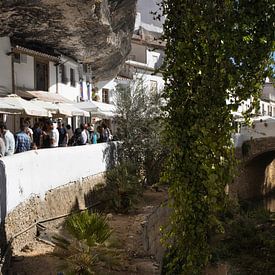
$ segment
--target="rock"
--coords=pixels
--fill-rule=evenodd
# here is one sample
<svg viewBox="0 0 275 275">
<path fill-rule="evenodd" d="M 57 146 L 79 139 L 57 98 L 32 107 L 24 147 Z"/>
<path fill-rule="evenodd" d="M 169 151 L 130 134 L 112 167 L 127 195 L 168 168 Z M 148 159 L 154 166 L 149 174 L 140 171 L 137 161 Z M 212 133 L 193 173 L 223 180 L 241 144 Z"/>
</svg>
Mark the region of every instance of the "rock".
<svg viewBox="0 0 275 275">
<path fill-rule="evenodd" d="M 119 70 L 130 50 L 131 39 L 135 22 L 136 0 L 27 0 L 2 0 L 0 3 L 0 36 L 10 36 L 14 43 L 18 44 L 42 51 L 51 51 L 55 50 L 71 57 L 79 61 L 91 64 L 93 71 L 93 76 L 94 80 L 102 80 L 112 78 Z"/>
<path fill-rule="evenodd" d="M 107 220 L 113 220 L 113 214 L 109 213 L 106 215 Z"/>
</svg>

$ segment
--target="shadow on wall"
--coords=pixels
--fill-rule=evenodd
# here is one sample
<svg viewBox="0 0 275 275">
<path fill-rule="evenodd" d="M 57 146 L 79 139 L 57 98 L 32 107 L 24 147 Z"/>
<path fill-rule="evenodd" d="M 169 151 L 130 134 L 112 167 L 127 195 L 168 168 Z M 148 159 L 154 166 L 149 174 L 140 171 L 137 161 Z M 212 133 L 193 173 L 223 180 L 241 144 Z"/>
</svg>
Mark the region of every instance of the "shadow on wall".
<svg viewBox="0 0 275 275">
<path fill-rule="evenodd" d="M 120 147 L 120 143 L 118 142 L 108 142 L 107 145 L 106 149 L 104 151 L 103 156 L 106 163 L 106 169 L 107 171 L 111 169 L 117 164 L 118 160 Z"/>
<path fill-rule="evenodd" d="M 6 235 L 5 224 L 5 220 L 7 213 L 7 199 L 6 180 L 5 167 L 3 162 L 1 160 L 0 162 L 0 219 L 1 217 L 0 224 L 0 254 L 1 258 L 0 265 L 0 273 L 1 275 L 1 271 L 4 275 L 5 273 L 10 260 L 11 252 L 9 248 Z"/>
<path fill-rule="evenodd" d="M 264 196 L 262 195 L 267 195 L 275 189 L 275 151 L 270 151 L 257 156 L 248 162 L 244 167 L 245 172 L 242 181 L 239 183 L 246 185 L 247 194 L 250 198 L 254 198 Z"/>
</svg>

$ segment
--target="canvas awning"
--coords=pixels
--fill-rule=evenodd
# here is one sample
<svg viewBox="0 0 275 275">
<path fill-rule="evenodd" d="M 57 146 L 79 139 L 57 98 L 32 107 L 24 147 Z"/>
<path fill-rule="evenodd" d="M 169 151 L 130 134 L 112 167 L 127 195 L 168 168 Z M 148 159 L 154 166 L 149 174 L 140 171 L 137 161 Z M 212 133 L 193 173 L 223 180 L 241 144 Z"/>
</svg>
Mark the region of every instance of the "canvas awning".
<svg viewBox="0 0 275 275">
<path fill-rule="evenodd" d="M 54 105 L 57 105 L 59 114 L 61 115 L 70 116 L 81 116 L 90 117 L 90 116 L 89 112 L 86 111 L 78 108 L 71 104 L 62 103 L 58 103 Z"/>
<path fill-rule="evenodd" d="M 73 102 L 59 94 L 55 93 L 48 92 L 44 91 L 30 91 L 22 90 L 18 89 L 15 93 L 21 97 L 28 99 L 32 99 L 36 98 L 37 100 L 49 102 L 54 103 L 71 103 Z"/>
<path fill-rule="evenodd" d="M 47 110 L 34 103 L 30 101 L 25 100 L 20 97 L 16 95 L 9 95 L 6 97 L 1 98 L 1 101 L 10 105 L 11 105 L 22 112 L 29 116 L 36 116 L 43 117 L 47 117 L 51 115 Z"/>
<path fill-rule="evenodd" d="M 83 110 L 81 110 L 77 108 L 73 105 L 72 104 L 60 103 L 53 103 L 37 100 L 36 99 L 31 101 L 37 104 L 43 108 L 44 108 L 53 114 L 58 114 L 62 116 L 66 116 L 70 117 L 75 116 L 83 116 L 88 117 L 90 116 L 89 113 Z"/>
<path fill-rule="evenodd" d="M 74 106 L 76 106 L 76 107 L 91 113 L 92 116 L 97 116 L 103 118 L 112 118 L 116 115 L 115 110 L 115 106 L 111 104 L 104 103 L 95 101 L 85 101 L 87 102 L 83 102 L 75 103 Z"/>
<path fill-rule="evenodd" d="M 44 101 L 42 101 L 34 99 L 30 101 L 37 105 L 38 105 L 43 108 L 47 110 L 53 114 L 55 114 L 59 113 L 59 109 L 57 105 L 53 103 Z"/>
<path fill-rule="evenodd" d="M 0 98 L 0 113 L 3 114 L 19 114 L 23 111 L 22 109 L 10 104 L 3 101 L 2 102 L 2 98 Z"/>
</svg>

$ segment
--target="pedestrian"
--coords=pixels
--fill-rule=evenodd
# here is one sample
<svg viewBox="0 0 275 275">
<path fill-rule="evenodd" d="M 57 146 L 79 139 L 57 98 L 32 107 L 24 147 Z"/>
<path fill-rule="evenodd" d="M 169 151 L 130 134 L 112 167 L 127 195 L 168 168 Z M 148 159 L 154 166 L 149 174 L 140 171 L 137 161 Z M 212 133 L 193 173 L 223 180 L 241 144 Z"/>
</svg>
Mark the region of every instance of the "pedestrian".
<svg viewBox="0 0 275 275">
<path fill-rule="evenodd" d="M 26 119 L 24 123 L 27 125 L 27 134 L 28 134 L 30 138 L 32 143 L 33 143 L 33 131 L 30 125 L 31 125 L 30 120 L 28 119 Z"/>
<path fill-rule="evenodd" d="M 0 139 L 0 157 L 4 157 L 5 156 L 6 148 L 4 140 L 1 136 Z"/>
<path fill-rule="evenodd" d="M 72 143 L 72 138 L 74 134 L 72 129 L 70 125 L 66 125 L 66 129 L 68 136 L 68 145 L 71 145 Z"/>
<path fill-rule="evenodd" d="M 102 130 L 103 138 L 103 142 L 109 142 L 111 139 L 111 132 L 110 130 L 105 123 L 102 123 Z"/>
<path fill-rule="evenodd" d="M 59 141 L 59 133 L 57 129 L 57 125 L 56 122 L 52 122 L 51 120 L 50 125 L 50 130 L 49 134 L 50 140 L 50 146 L 51 148 L 55 148 L 58 147 Z"/>
<path fill-rule="evenodd" d="M 28 124 L 24 123 L 20 125 L 20 130 L 19 132 L 15 134 L 15 153 L 19 153 L 24 152 L 30 150 L 31 150 L 31 140 L 28 134 L 27 135 L 28 128 Z"/>
<path fill-rule="evenodd" d="M 76 128 L 73 136 L 71 140 L 72 146 L 85 145 L 83 138 L 82 132 L 84 131 L 81 128 L 77 128 L 77 130 Z"/>
<path fill-rule="evenodd" d="M 42 129 L 42 148 L 49 148 L 51 147 L 50 140 L 50 132 L 51 130 L 50 121 L 46 121 Z"/>
<path fill-rule="evenodd" d="M 0 132 L 4 140 L 5 144 L 5 156 L 13 155 L 15 150 L 15 141 L 14 136 L 7 128 L 6 124 L 3 122 L 1 122 L 0 125 Z"/>
<path fill-rule="evenodd" d="M 99 126 L 97 126 L 97 132 L 96 130 L 97 136 L 97 143 L 99 143 L 103 142 L 103 133 L 102 128 L 99 124 Z"/>
<path fill-rule="evenodd" d="M 39 149 L 41 146 L 42 128 L 41 130 L 40 125 L 37 121 L 34 125 L 33 130 L 32 128 L 33 134 L 33 148 L 35 149 Z"/>
<path fill-rule="evenodd" d="M 83 143 L 84 146 L 87 142 L 88 140 L 88 132 L 87 132 L 85 124 L 81 123 L 80 128 L 81 130 L 81 134 Z"/>
<path fill-rule="evenodd" d="M 68 134 L 66 130 L 66 128 L 65 128 L 63 123 L 60 122 L 62 121 L 58 121 L 58 124 L 57 129 L 59 133 L 59 140 L 58 145 L 61 147 L 66 147 L 68 143 Z"/>
</svg>

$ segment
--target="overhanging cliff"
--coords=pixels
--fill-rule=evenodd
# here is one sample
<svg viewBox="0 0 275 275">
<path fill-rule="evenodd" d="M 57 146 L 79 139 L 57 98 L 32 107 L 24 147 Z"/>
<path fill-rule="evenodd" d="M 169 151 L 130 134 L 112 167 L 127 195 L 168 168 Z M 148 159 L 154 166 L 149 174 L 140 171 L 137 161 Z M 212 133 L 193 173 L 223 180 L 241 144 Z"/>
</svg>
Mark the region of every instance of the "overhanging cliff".
<svg viewBox="0 0 275 275">
<path fill-rule="evenodd" d="M 99 80 L 107 79 L 114 76 L 130 51 L 132 34 L 135 20 L 136 0 L 2 0 L 0 3 L 0 36 L 10 36 L 14 42 L 43 50 L 55 50 L 71 57 L 75 59 L 92 65 L 94 79 Z"/>
</svg>

